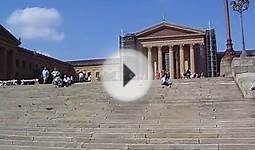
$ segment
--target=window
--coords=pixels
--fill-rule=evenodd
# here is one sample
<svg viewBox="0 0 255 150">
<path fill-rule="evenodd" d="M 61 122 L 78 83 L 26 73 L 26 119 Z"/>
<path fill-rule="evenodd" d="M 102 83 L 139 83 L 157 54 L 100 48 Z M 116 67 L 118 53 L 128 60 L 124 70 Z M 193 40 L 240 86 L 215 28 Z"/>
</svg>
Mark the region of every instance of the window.
<svg viewBox="0 0 255 150">
<path fill-rule="evenodd" d="M 100 75 L 100 73 L 98 72 L 96 72 L 96 77 L 97 79 Z"/>
<path fill-rule="evenodd" d="M 26 68 L 26 64 L 25 61 L 22 61 L 22 68 L 25 69 Z"/>
<path fill-rule="evenodd" d="M 32 64 L 30 62 L 29 67 L 30 72 L 32 69 Z"/>
<path fill-rule="evenodd" d="M 20 60 L 16 59 L 16 67 L 19 67 L 19 61 Z"/>
</svg>

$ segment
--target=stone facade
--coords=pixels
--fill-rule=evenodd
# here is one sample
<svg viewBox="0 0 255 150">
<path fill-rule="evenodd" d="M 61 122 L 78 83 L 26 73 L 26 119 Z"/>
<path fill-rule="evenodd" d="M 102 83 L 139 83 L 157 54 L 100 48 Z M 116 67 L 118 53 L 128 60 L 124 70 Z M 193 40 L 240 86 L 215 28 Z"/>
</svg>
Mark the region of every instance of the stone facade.
<svg viewBox="0 0 255 150">
<path fill-rule="evenodd" d="M 74 67 L 76 74 L 80 73 L 81 72 L 88 76 L 91 75 L 91 80 L 93 81 L 97 81 L 99 80 L 102 73 L 103 68 L 102 67 L 104 64 L 106 59 L 89 59 L 87 60 L 82 60 L 72 61 L 68 61 L 68 63 L 72 65 Z M 107 64 L 109 69 L 107 73 L 112 73 L 116 74 L 116 72 L 115 67 L 118 61 L 118 59 L 112 59 L 112 62 L 109 64 Z"/>
<path fill-rule="evenodd" d="M 67 74 L 73 74 L 75 73 L 72 66 L 69 64 L 53 58 L 46 56 L 45 56 L 34 51 L 28 50 L 24 48 L 20 47 L 21 42 L 18 40 L 8 31 L 1 25 L 0 26 L 0 80 L 17 79 L 23 79 L 40 78 L 41 72 L 44 66 L 46 66 L 49 70 L 53 70 L 55 67 L 60 71 Z"/>
<path fill-rule="evenodd" d="M 135 49 L 139 51 L 145 55 L 148 59 L 148 65 L 152 65 L 154 75 L 167 71 L 170 72 L 170 79 L 178 78 L 182 78 L 184 73 L 187 69 L 191 69 L 191 72 L 200 74 L 202 71 L 205 75 L 209 75 L 208 66 L 208 51 L 205 46 L 206 42 L 206 32 L 203 30 L 199 30 L 187 27 L 176 25 L 171 24 L 166 22 L 161 22 L 161 23 L 136 33 L 130 34 L 125 35 L 120 38 L 121 42 L 120 43 L 122 49 L 130 48 Z M 216 54 L 210 61 L 214 62 L 215 67 L 216 67 Z M 214 72 L 217 72 L 217 68 L 214 68 Z M 215 41 L 214 45 L 216 45 L 216 39 Z"/>
<path fill-rule="evenodd" d="M 124 35 L 120 36 L 120 49 L 134 49 L 144 54 L 149 60 L 148 65 L 151 65 L 153 69 L 153 73 L 156 75 L 157 72 L 161 73 L 163 70 L 170 71 L 170 79 L 178 78 L 182 78 L 183 73 L 189 68 L 190 68 L 192 72 L 200 73 L 202 72 L 206 75 L 209 73 L 216 77 L 217 73 L 217 66 L 216 55 L 217 51 L 215 35 L 213 29 L 213 41 L 209 37 L 209 31 L 199 30 L 187 27 L 176 25 L 171 24 L 164 22 L 160 22 L 162 23 L 150 27 L 143 30 L 139 32 L 133 33 L 128 33 Z M 88 73 L 92 74 L 92 77 L 95 78 L 101 74 L 103 64 L 105 59 L 93 59 L 89 60 L 85 60 L 71 61 L 68 63 L 72 64 L 76 71 L 76 73 L 82 72 L 87 74 Z M 210 57 L 210 51 L 214 55 Z M 211 42 L 213 45 L 211 48 L 210 46 Z M 209 70 L 211 67 L 214 71 Z"/>
</svg>

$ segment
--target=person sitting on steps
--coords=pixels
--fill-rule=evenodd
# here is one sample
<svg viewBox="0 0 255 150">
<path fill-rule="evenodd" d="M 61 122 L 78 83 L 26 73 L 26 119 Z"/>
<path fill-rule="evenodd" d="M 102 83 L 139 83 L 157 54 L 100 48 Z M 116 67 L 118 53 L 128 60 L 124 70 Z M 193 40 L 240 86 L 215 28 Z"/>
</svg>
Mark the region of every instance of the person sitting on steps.
<svg viewBox="0 0 255 150">
<path fill-rule="evenodd" d="M 54 69 L 51 74 L 52 74 L 53 79 L 52 84 L 56 87 L 62 87 L 62 80 L 60 76 L 61 75 L 59 71 L 55 68 Z"/>
<path fill-rule="evenodd" d="M 172 84 L 171 82 L 167 77 L 167 75 L 164 75 L 161 79 L 161 84 L 163 89 L 165 85 L 167 88 L 171 88 Z"/>
<path fill-rule="evenodd" d="M 64 74 L 63 83 L 63 87 L 67 87 L 71 85 L 71 80 L 69 76 L 65 75 Z"/>
<path fill-rule="evenodd" d="M 190 79 L 191 77 L 191 70 L 190 69 L 186 69 L 188 70 L 183 74 L 185 80 L 186 79 Z"/>
</svg>

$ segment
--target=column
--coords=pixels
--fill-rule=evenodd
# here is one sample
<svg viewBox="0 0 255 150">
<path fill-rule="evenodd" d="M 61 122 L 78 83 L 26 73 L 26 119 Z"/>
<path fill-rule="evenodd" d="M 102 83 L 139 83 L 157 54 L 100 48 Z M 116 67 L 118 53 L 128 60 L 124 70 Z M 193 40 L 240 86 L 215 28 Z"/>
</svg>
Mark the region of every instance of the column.
<svg viewBox="0 0 255 150">
<path fill-rule="evenodd" d="M 138 59 L 137 61 L 138 63 L 138 79 L 141 79 L 143 74 L 144 74 L 144 70 L 142 62 Z M 138 47 L 138 52 L 143 55 L 142 49 L 144 48 L 140 45 Z"/>
<path fill-rule="evenodd" d="M 194 44 L 191 44 L 190 47 L 190 68 L 192 73 L 195 73 L 196 69 L 195 71 L 195 56 L 194 51 L 195 53 L 194 48 Z"/>
<path fill-rule="evenodd" d="M 176 62 L 175 63 L 175 70 L 176 78 L 180 78 L 181 77 L 180 74 L 180 65 L 179 61 L 180 63 L 179 58 L 179 50 L 177 53 L 177 50 L 174 56 Z"/>
<path fill-rule="evenodd" d="M 16 79 L 16 54 L 15 50 L 12 50 L 12 78 L 15 79 Z M 31 71 L 30 72 L 31 74 Z"/>
<path fill-rule="evenodd" d="M 152 71 L 152 47 L 148 47 L 148 79 L 151 80 L 152 80 L 152 73 L 151 75 Z"/>
<path fill-rule="evenodd" d="M 5 79 L 7 79 L 7 50 L 3 48 L 1 49 L 2 51 L 2 55 L 4 55 L 0 58 L 2 58 L 2 63 L 3 63 L 1 67 L 2 67 L 2 72 L 3 70 L 2 74 L 2 78 Z"/>
<path fill-rule="evenodd" d="M 169 65 L 170 75 L 170 79 L 174 79 L 175 74 L 174 65 L 174 56 L 173 47 L 171 44 L 169 47 Z"/>
<path fill-rule="evenodd" d="M 162 67 L 162 49 L 161 48 L 163 47 L 159 46 L 157 47 L 158 49 L 158 71 L 160 74 L 161 77 Z"/>
<path fill-rule="evenodd" d="M 180 75 L 182 78 L 185 71 L 184 68 L 184 45 L 180 45 Z"/>
</svg>

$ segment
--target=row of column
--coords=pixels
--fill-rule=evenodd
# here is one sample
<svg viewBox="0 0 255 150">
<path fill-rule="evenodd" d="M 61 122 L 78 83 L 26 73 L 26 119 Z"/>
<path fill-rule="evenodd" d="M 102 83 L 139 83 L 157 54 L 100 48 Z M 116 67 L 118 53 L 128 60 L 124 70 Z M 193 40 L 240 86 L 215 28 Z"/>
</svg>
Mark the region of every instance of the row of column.
<svg viewBox="0 0 255 150">
<path fill-rule="evenodd" d="M 1 67 L 0 72 L 0 79 L 11 79 L 15 78 L 16 67 L 16 63 L 15 54 L 13 50 L 9 50 L 9 52 L 7 49 L 3 48 L 0 49 L 1 54 L 0 59 L 1 59 L 0 62 Z"/>
<path fill-rule="evenodd" d="M 3 48 L 1 48 L 0 51 L 0 79 L 5 79 L 7 75 L 7 51 Z"/>
<path fill-rule="evenodd" d="M 173 45 L 168 45 L 169 49 L 169 63 L 170 79 L 174 79 L 175 74 L 174 61 L 174 54 Z M 180 65 L 180 71 L 181 77 L 184 74 L 185 70 L 185 66 L 184 49 L 184 45 L 180 45 L 179 53 Z M 190 44 L 190 68 L 192 72 L 195 72 L 195 55 L 194 44 Z M 158 72 L 161 72 L 162 70 L 162 51 L 161 47 L 159 48 L 158 49 L 158 68 Z M 152 65 L 152 48 L 154 47 L 147 47 L 148 51 L 148 66 L 151 65 Z M 160 46 L 155 46 L 158 47 Z M 152 67 L 147 67 L 150 68 Z"/>
</svg>

